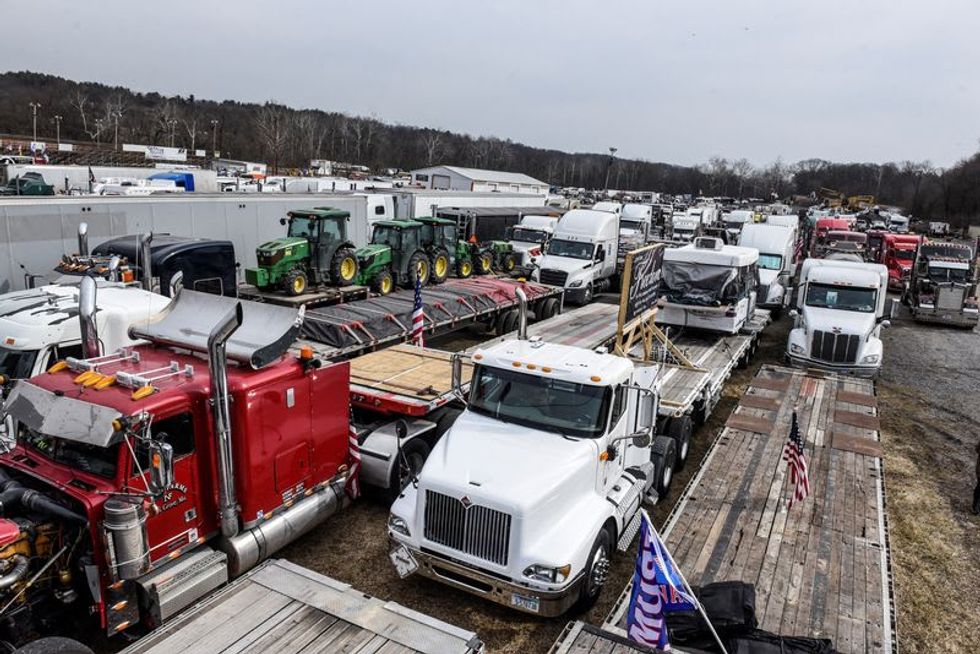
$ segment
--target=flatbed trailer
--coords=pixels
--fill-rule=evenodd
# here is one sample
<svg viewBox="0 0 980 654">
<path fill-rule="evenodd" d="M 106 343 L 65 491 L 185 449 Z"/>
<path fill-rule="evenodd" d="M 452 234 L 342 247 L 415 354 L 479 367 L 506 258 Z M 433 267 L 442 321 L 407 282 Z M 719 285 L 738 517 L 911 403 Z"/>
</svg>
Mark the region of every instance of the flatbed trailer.
<svg viewBox="0 0 980 654">
<path fill-rule="evenodd" d="M 475 277 L 467 279 L 451 279 L 437 286 L 426 287 L 421 291 L 424 317 L 424 335 L 425 339 L 470 327 L 478 327 L 487 333 L 507 333 L 517 328 L 519 300 L 516 295 L 516 288 L 522 288 L 528 299 L 530 319 L 546 319 L 561 313 L 563 288 L 542 284 L 495 277 Z M 307 345 L 322 359 L 335 361 L 349 358 L 409 339 L 412 331 L 413 291 L 401 290 L 390 295 L 307 309 L 297 348 Z"/>
<path fill-rule="evenodd" d="M 779 634 L 831 639 L 837 652 L 897 652 L 896 616 L 889 549 L 878 410 L 872 381 L 766 365 L 757 374 L 667 520 L 661 534 L 676 563 L 693 586 L 732 579 L 755 584 L 756 614 L 761 628 Z M 786 503 L 792 490 L 781 454 L 796 410 L 809 470 L 810 496 L 789 510 Z M 603 630 L 623 636 L 631 588 L 628 584 L 603 626 Z"/>
<path fill-rule="evenodd" d="M 353 285 L 344 287 L 324 287 L 313 289 L 300 295 L 292 296 L 283 292 L 263 291 L 249 284 L 239 284 L 238 294 L 241 299 L 267 303 L 296 308 L 303 307 L 309 309 L 366 299 L 370 297 L 370 289 L 366 286 Z"/>
<path fill-rule="evenodd" d="M 549 654 L 654 654 L 661 651 L 631 641 L 623 636 L 589 624 L 581 621 L 574 621 L 569 623 L 556 641 L 549 650 Z M 682 652 L 682 650 L 673 649 L 674 652 Z"/>
<path fill-rule="evenodd" d="M 324 652 L 369 652 L 435 654 L 477 654 L 484 651 L 484 645 L 475 634 L 394 603 L 368 596 L 346 584 L 286 561 L 272 559 L 182 613 L 174 619 L 123 650 L 123 654 L 195 654 L 265 652 L 314 654 Z"/>
</svg>

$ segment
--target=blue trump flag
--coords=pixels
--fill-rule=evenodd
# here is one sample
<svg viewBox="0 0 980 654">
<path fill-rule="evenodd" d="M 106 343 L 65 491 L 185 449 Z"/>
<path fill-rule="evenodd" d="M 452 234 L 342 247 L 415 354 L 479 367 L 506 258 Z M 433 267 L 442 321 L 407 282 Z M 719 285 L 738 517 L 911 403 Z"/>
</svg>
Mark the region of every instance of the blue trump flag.
<svg viewBox="0 0 980 654">
<path fill-rule="evenodd" d="M 626 627 L 628 638 L 639 643 L 664 650 L 670 649 L 664 614 L 671 611 L 694 610 L 698 608 L 697 601 L 687 590 L 687 586 L 651 523 L 648 515 L 644 511 L 640 531 L 639 546 Z"/>
</svg>

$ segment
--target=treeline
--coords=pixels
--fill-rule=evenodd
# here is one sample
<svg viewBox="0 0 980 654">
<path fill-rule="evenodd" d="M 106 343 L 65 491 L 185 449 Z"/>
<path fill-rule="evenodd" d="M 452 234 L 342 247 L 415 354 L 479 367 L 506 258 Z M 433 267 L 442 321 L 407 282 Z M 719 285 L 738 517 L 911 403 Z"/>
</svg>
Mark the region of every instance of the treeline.
<svg viewBox="0 0 980 654">
<path fill-rule="evenodd" d="M 264 105 L 145 93 L 94 83 L 80 83 L 49 75 L 27 72 L 0 73 L 0 133 L 32 134 L 32 103 L 38 103 L 38 133 L 40 139 L 53 142 L 57 126 L 62 138 L 107 144 L 140 143 L 222 151 L 222 156 L 268 162 L 274 169 L 303 168 L 313 159 L 326 159 L 367 165 L 375 170 L 394 168 L 407 170 L 441 163 L 472 167 L 519 171 L 560 186 L 603 188 L 608 178 L 610 188 L 663 191 L 674 194 L 699 194 L 770 198 L 811 197 L 822 187 L 836 189 L 848 195 L 873 194 L 880 203 L 900 206 L 915 217 L 951 220 L 955 223 L 980 222 L 980 152 L 945 170 L 926 162 L 868 163 L 837 163 L 815 159 L 789 164 L 780 160 L 759 169 L 744 159 L 713 158 L 705 164 L 691 167 L 642 160 L 614 159 L 599 153 L 572 153 L 531 147 L 505 139 L 471 136 L 447 131 L 385 123 L 373 117 L 360 117 L 315 109 L 293 109 L 271 101 Z"/>
</svg>

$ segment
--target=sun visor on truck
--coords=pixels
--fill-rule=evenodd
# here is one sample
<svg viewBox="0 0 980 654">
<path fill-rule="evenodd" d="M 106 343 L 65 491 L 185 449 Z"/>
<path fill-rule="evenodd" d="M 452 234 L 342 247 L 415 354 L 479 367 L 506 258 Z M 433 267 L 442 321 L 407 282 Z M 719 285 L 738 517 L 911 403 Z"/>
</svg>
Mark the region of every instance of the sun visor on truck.
<svg viewBox="0 0 980 654">
<path fill-rule="evenodd" d="M 38 433 L 105 448 L 119 438 L 120 434 L 113 428 L 113 422 L 123 415 L 117 410 L 51 392 L 21 379 L 15 384 L 6 402 L 6 411 L 14 420 Z"/>
<path fill-rule="evenodd" d="M 303 323 L 304 310 L 242 300 L 183 289 L 157 319 L 147 323 L 134 325 L 130 329 L 130 336 L 197 352 L 207 352 L 208 333 L 240 302 L 243 312 L 242 324 L 232 335 L 225 346 L 228 359 L 259 369 L 280 359 L 295 340 Z"/>
</svg>

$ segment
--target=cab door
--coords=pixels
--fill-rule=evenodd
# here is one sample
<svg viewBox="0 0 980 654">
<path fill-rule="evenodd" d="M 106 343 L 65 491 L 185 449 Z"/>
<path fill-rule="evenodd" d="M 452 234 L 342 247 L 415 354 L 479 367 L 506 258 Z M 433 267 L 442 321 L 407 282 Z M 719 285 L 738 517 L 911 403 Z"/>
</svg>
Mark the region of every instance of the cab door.
<svg viewBox="0 0 980 654">
<path fill-rule="evenodd" d="M 153 500 L 156 508 L 147 518 L 147 530 L 153 563 L 163 560 L 172 553 L 197 543 L 198 539 L 215 527 L 205 525 L 202 516 L 207 513 L 201 505 L 199 458 L 195 440 L 195 427 L 192 413 L 188 411 L 155 421 L 150 425 L 153 438 L 169 444 L 173 450 L 174 483 L 170 489 Z M 132 446 L 137 460 L 131 461 L 129 485 L 135 492 L 144 492 L 148 486 L 139 470 L 145 474 L 145 479 L 149 481 L 149 453 L 145 443 L 136 440 Z"/>
</svg>

